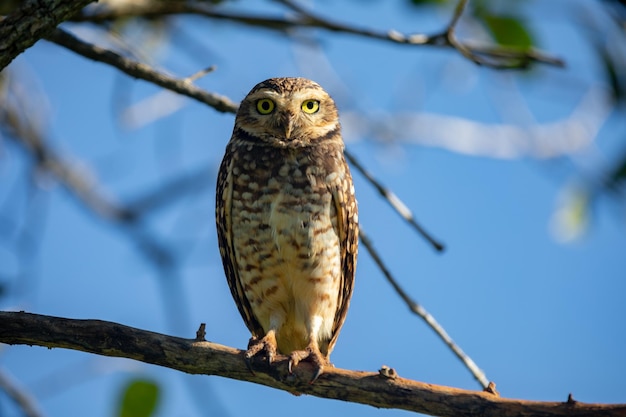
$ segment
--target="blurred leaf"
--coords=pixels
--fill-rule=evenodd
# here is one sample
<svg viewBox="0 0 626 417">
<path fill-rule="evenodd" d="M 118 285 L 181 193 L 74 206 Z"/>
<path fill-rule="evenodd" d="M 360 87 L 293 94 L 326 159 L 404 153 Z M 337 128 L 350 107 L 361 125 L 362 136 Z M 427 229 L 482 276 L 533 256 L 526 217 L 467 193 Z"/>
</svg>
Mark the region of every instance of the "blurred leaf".
<svg viewBox="0 0 626 417">
<path fill-rule="evenodd" d="M 579 187 L 571 187 L 566 189 L 562 196 L 559 204 L 553 215 L 551 222 L 551 229 L 555 238 L 564 243 L 571 242 L 581 237 L 588 229 L 590 214 L 590 199 L 589 192 L 583 188 Z"/>
<path fill-rule="evenodd" d="M 513 16 L 498 16 L 485 13 L 476 16 L 483 21 L 496 43 L 505 46 L 513 47 L 521 49 L 530 49 L 534 44 L 533 39 L 529 31 L 521 19 Z"/>
<path fill-rule="evenodd" d="M 160 394 L 158 385 L 152 381 L 143 379 L 135 379 L 130 381 L 123 391 L 119 406 L 117 415 L 120 417 L 148 417 L 152 416 L 158 403 Z"/>
</svg>

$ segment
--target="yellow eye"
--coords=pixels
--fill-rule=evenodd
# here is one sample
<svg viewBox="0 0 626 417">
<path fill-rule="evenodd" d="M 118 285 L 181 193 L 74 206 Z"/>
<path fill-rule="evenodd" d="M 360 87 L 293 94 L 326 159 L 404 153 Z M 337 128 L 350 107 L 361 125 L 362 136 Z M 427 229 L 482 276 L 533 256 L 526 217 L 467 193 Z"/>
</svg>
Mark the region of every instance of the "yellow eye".
<svg viewBox="0 0 626 417">
<path fill-rule="evenodd" d="M 306 113 L 312 114 L 317 112 L 319 110 L 319 106 L 320 102 L 318 100 L 314 100 L 310 99 L 311 100 L 305 100 L 302 104 L 302 110 Z"/>
<path fill-rule="evenodd" d="M 257 101 L 256 106 L 257 110 L 260 114 L 265 115 L 269 114 L 273 111 L 275 107 L 275 103 L 270 99 L 264 98 L 266 99 L 261 99 Z"/>
</svg>

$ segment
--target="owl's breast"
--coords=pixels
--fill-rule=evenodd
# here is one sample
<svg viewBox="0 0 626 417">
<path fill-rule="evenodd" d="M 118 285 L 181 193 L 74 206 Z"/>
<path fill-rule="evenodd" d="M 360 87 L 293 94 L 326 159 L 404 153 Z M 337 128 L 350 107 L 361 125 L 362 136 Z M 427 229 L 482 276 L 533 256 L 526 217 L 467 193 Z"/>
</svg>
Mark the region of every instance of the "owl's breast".
<svg viewBox="0 0 626 417">
<path fill-rule="evenodd" d="M 304 336 L 307 317 L 315 315 L 323 317 L 322 333 L 329 336 L 334 317 L 341 271 L 340 247 L 336 208 L 327 182 L 336 180 L 337 173 L 329 173 L 304 155 L 272 160 L 272 167 L 261 167 L 258 159 L 253 165 L 262 172 L 254 174 L 245 163 L 240 165 L 241 172 L 234 180 L 232 204 L 233 240 L 241 278 L 245 292 L 261 324 L 265 329 L 269 328 L 272 317 L 281 317 L 285 331 Z M 295 336 L 282 339 L 297 340 Z"/>
<path fill-rule="evenodd" d="M 328 185 L 326 170 L 305 155 L 274 155 L 275 158 L 262 158 L 262 155 L 247 156 L 243 154 L 239 175 L 234 179 L 233 196 L 233 223 L 240 232 L 240 242 L 246 241 L 253 245 L 259 259 L 271 254 L 273 259 L 280 259 L 284 268 L 309 269 L 319 263 L 318 257 L 327 253 L 327 248 L 338 246 L 336 211 Z"/>
</svg>

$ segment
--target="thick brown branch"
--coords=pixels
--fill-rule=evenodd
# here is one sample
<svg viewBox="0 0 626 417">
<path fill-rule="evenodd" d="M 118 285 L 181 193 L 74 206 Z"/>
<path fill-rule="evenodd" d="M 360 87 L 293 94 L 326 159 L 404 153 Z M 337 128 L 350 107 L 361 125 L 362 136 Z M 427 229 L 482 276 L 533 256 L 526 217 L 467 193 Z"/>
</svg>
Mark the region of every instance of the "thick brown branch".
<svg viewBox="0 0 626 417">
<path fill-rule="evenodd" d="M 312 374 L 312 368 L 306 363 L 300 364 L 292 376 L 287 373 L 286 357 L 279 357 L 277 363 L 269 368 L 260 361 L 254 364 L 256 374 L 249 373 L 244 363 L 243 351 L 209 342 L 174 337 L 98 320 L 80 320 L 60 318 L 19 312 L 0 312 L 0 343 L 35 345 L 51 348 L 57 347 L 83 351 L 108 356 L 129 358 L 193 374 L 215 375 L 260 384 L 298 394 L 305 394 L 365 404 L 383 408 L 395 408 L 439 416 L 585 416 L 626 416 L 626 404 L 618 405 L 586 404 L 571 400 L 563 402 L 539 402 L 503 399 L 489 393 L 465 390 L 423 383 L 397 377 L 389 370 L 384 373 L 352 371 L 335 368 L 328 369 L 314 384 L 309 384 Z"/>
<path fill-rule="evenodd" d="M 0 71 L 4 68 L 19 54 L 47 35 L 59 24 L 74 15 L 93 0 L 76 0 L 70 1 L 54 0 L 23 1 L 19 8 L 0 21 Z"/>
</svg>

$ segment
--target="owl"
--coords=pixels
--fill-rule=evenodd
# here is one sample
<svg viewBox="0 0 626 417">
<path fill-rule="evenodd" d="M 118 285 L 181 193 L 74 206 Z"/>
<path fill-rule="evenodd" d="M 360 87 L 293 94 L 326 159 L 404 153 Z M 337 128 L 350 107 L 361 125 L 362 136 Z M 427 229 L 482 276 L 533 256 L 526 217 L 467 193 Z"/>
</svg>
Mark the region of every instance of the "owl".
<svg viewBox="0 0 626 417">
<path fill-rule="evenodd" d="M 321 375 L 325 366 L 330 366 L 329 357 L 345 319 L 353 289 L 358 245 L 358 215 L 353 183 L 343 152 L 344 148 L 336 106 L 330 96 L 315 82 L 302 78 L 272 78 L 257 84 L 242 101 L 236 116 L 234 129 L 219 170 L 216 195 L 216 220 L 220 252 L 229 287 L 242 318 L 252 335 L 245 355 L 246 363 L 251 370 L 251 358 L 262 354 L 270 364 L 277 353 L 289 356 L 289 373 L 302 360 L 311 361 L 316 371 L 313 380 Z"/>
</svg>

